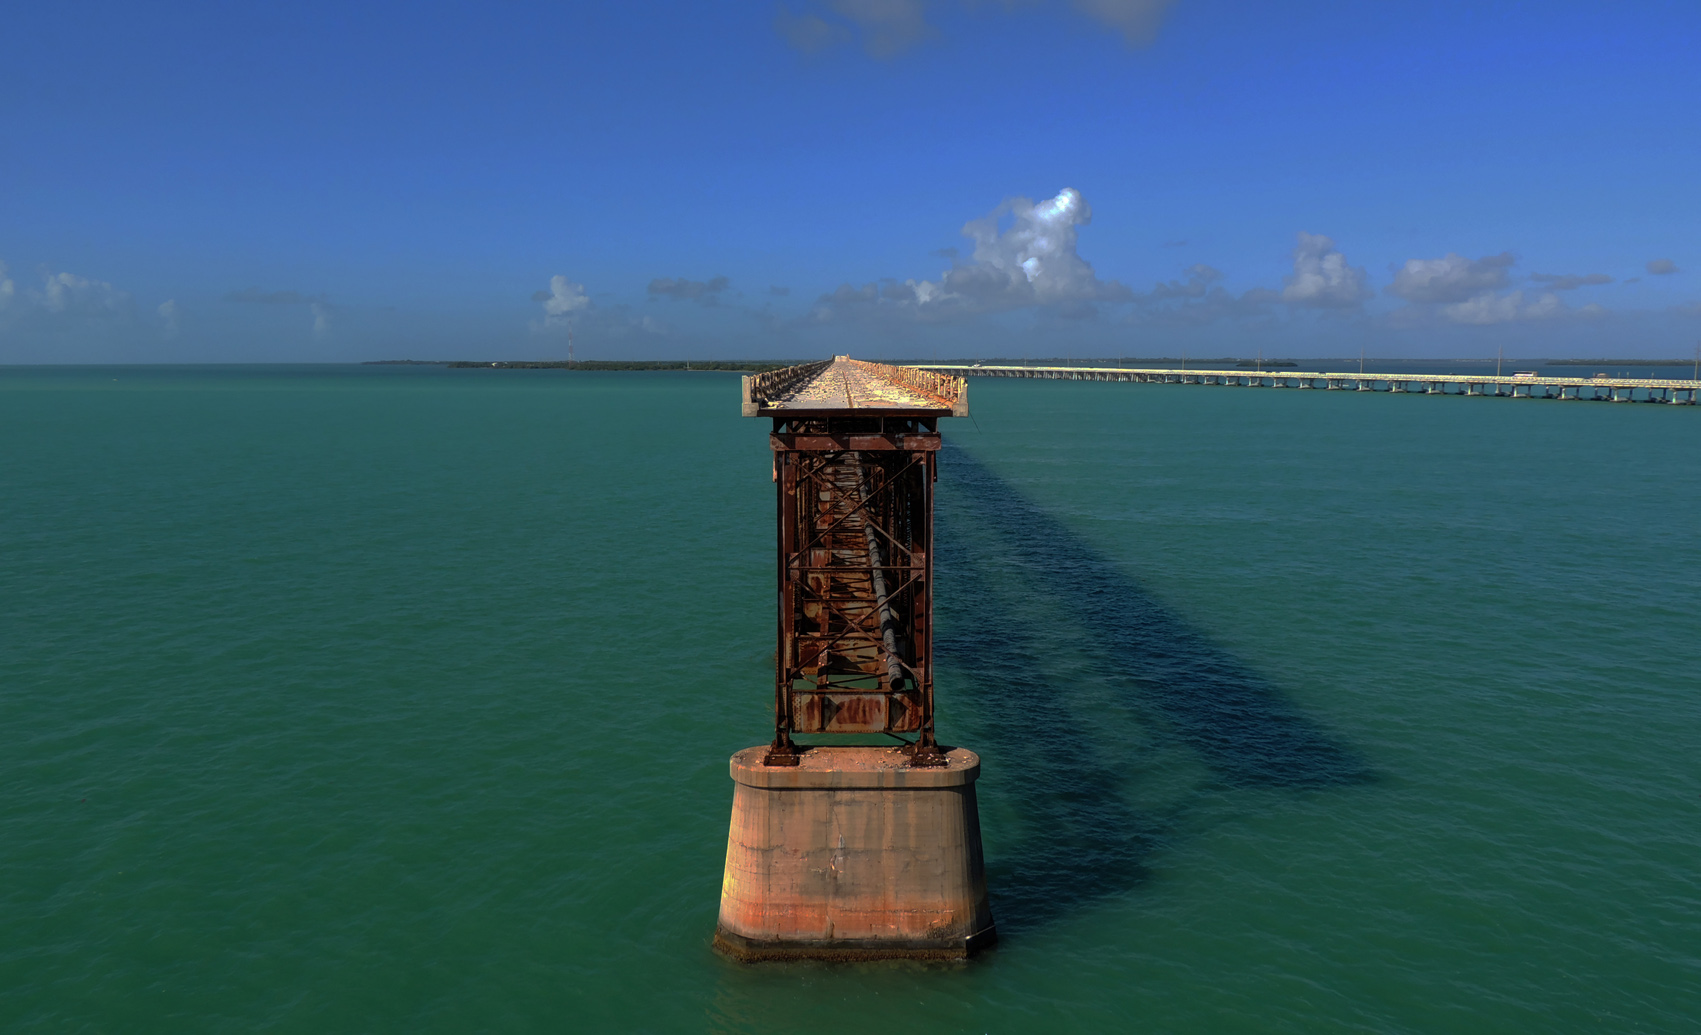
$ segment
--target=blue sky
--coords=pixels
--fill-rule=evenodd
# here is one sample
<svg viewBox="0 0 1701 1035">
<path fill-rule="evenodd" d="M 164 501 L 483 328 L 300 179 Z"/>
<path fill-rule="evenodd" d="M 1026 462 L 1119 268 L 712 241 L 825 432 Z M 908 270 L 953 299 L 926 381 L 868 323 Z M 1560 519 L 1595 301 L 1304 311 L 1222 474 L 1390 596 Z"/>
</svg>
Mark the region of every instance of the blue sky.
<svg viewBox="0 0 1701 1035">
<path fill-rule="evenodd" d="M 1685 4 L 1233 3 L 1220 0 L 792 0 L 785 4 L 94 4 L 73 1 L 14 8 L 0 55 L 0 363 L 562 357 L 570 329 L 581 358 L 1056 355 L 1483 356 L 1690 356 L 1701 328 L 1701 5 Z"/>
</svg>

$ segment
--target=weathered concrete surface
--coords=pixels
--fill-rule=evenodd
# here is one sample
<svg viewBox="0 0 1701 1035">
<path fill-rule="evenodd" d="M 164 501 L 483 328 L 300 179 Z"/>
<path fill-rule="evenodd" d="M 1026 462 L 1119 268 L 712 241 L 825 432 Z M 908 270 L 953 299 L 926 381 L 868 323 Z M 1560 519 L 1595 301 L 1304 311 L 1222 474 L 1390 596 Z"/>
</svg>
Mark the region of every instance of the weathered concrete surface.
<svg viewBox="0 0 1701 1035">
<path fill-rule="evenodd" d="M 740 959 L 827 958 L 964 958 L 996 937 L 987 896 L 974 783 L 981 767 L 974 751 L 951 749 L 945 768 L 910 768 L 899 750 L 876 747 L 814 747 L 805 752 L 797 767 L 763 767 L 766 746 L 745 749 L 730 759 L 735 792 L 715 946 Z"/>
</svg>

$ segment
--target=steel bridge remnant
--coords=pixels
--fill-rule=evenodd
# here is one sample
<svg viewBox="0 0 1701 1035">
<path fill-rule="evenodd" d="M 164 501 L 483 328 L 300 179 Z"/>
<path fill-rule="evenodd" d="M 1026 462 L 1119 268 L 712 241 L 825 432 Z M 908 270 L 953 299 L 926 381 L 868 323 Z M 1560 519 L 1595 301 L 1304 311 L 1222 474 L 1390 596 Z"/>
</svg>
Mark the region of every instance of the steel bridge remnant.
<svg viewBox="0 0 1701 1035">
<path fill-rule="evenodd" d="M 933 498 L 943 417 L 967 415 L 966 385 L 960 377 L 839 357 L 743 378 L 742 414 L 769 419 L 777 515 L 778 641 L 775 664 L 773 741 L 733 755 L 734 804 L 715 947 L 741 959 L 796 958 L 963 957 L 995 937 L 985 886 L 974 784 L 981 768 L 975 752 L 940 745 L 935 731 L 932 653 Z M 841 743 L 845 735 L 890 737 L 891 746 Z"/>
<path fill-rule="evenodd" d="M 799 764 L 793 733 L 916 734 L 911 761 L 914 766 L 944 765 L 933 727 L 931 550 L 940 417 L 966 413 L 966 395 L 959 379 L 841 358 L 745 378 L 745 414 L 770 417 L 777 497 L 779 602 L 775 692 L 775 739 L 763 761 L 767 766 Z"/>
</svg>

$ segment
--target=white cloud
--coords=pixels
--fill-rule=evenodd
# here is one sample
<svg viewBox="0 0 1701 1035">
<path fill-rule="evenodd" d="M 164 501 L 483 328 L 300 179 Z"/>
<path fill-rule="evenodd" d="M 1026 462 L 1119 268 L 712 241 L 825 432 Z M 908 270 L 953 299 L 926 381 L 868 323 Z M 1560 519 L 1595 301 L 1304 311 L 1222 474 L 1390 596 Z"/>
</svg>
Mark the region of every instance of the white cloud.
<svg viewBox="0 0 1701 1035">
<path fill-rule="evenodd" d="M 1341 252 L 1335 249 L 1334 242 L 1326 236 L 1300 232 L 1293 256 L 1293 274 L 1285 279 L 1281 299 L 1294 305 L 1322 308 L 1356 308 L 1372 294 L 1367 282 L 1368 276 L 1364 268 L 1349 266 Z"/>
<path fill-rule="evenodd" d="M 1594 318 L 1606 315 L 1608 310 L 1596 303 L 1576 309 L 1569 308 L 1557 293 L 1546 292 L 1526 303 L 1524 291 L 1513 291 L 1503 295 L 1484 293 L 1466 301 L 1444 305 L 1440 310 L 1445 319 L 1455 323 L 1480 326 L 1516 322 L 1540 321 L 1567 318 Z"/>
<path fill-rule="evenodd" d="M 129 294 L 117 290 L 109 283 L 93 280 L 66 272 L 46 274 L 44 287 L 37 297 L 41 305 L 50 312 L 89 316 L 118 316 L 128 311 L 131 300 Z"/>
<path fill-rule="evenodd" d="M 847 283 L 818 299 L 813 318 L 821 322 L 861 314 L 879 313 L 933 321 L 1040 305 L 1089 316 L 1090 303 L 1132 301 L 1135 295 L 1121 283 L 1100 280 L 1077 250 L 1079 228 L 1091 221 L 1091 209 L 1079 191 L 1067 187 L 1052 198 L 1037 203 L 1021 197 L 1006 200 L 986 216 L 966 223 L 961 233 L 975 243 L 971 257 L 942 272 L 938 281 L 890 279 L 857 287 Z"/>
<path fill-rule="evenodd" d="M 4 262 L 0 262 L 0 309 L 7 308 L 15 294 L 15 284 L 8 276 L 8 267 Z"/>
<path fill-rule="evenodd" d="M 1393 282 L 1387 289 L 1388 293 L 1417 303 L 1466 303 L 1482 293 L 1506 287 L 1509 281 L 1508 270 L 1516 261 L 1509 251 L 1472 261 L 1452 252 L 1439 259 L 1410 259 L 1396 274 Z"/>
<path fill-rule="evenodd" d="M 327 304 L 320 301 L 312 301 L 309 306 L 313 317 L 312 332 L 316 338 L 322 338 L 328 333 L 330 324 L 330 308 Z"/>
<path fill-rule="evenodd" d="M 574 282 L 561 274 L 550 277 L 548 289 L 533 293 L 532 300 L 542 304 L 544 319 L 529 323 L 532 333 L 554 337 L 568 331 L 578 331 L 581 351 L 589 338 L 592 342 L 624 340 L 643 335 L 663 335 L 669 332 L 666 324 L 649 316 L 635 314 L 630 306 L 619 304 L 599 306 L 591 299 L 584 284 Z"/>
<path fill-rule="evenodd" d="M 534 300 L 542 302 L 545 314 L 545 326 L 569 326 L 576 318 L 575 314 L 581 313 L 590 308 L 592 304 L 583 284 L 572 282 L 562 275 L 555 275 L 550 279 L 548 292 L 541 291 L 534 295 Z"/>
<path fill-rule="evenodd" d="M 1014 300 L 1057 301 L 1128 297 L 1127 288 L 1099 281 L 1090 265 L 1077 252 L 1078 228 L 1091 223 L 1092 210 L 1079 191 L 1067 187 L 1052 198 L 1036 204 L 1025 198 L 1012 198 L 981 219 L 966 224 L 962 233 L 975 242 L 970 267 L 958 266 L 944 275 L 943 289 L 952 289 L 954 280 L 967 291 L 985 291 L 989 288 Z M 999 226 L 1006 213 L 1012 218 L 1009 228 L 1001 232 Z"/>
<path fill-rule="evenodd" d="M 163 323 L 163 334 L 168 338 L 175 338 L 181 330 L 181 314 L 179 306 L 174 299 L 168 299 L 157 307 L 156 311 Z"/>
</svg>

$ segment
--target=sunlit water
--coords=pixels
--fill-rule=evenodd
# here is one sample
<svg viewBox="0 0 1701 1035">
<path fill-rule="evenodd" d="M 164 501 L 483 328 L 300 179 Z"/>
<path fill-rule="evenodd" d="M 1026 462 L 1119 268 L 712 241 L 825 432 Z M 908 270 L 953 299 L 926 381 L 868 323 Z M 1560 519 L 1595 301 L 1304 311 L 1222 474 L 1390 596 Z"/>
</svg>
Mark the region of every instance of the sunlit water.
<svg viewBox="0 0 1701 1035">
<path fill-rule="evenodd" d="M 756 1031 L 1574 1032 L 1690 1030 L 1701 1016 L 1701 518 L 1701 411 L 1682 407 L 1119 384 L 973 381 L 974 420 L 948 421 L 939 495 L 940 710 L 944 738 L 982 752 L 982 818 L 1000 946 L 971 965 L 735 965 L 710 952 L 730 796 L 726 756 L 769 735 L 773 512 L 765 427 L 738 416 L 732 375 L 291 368 L 0 369 L 0 1029 L 27 1031 Z"/>
</svg>

